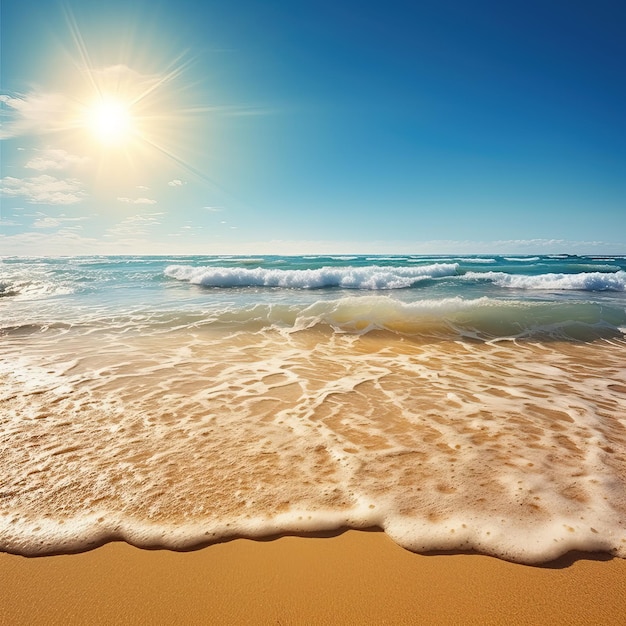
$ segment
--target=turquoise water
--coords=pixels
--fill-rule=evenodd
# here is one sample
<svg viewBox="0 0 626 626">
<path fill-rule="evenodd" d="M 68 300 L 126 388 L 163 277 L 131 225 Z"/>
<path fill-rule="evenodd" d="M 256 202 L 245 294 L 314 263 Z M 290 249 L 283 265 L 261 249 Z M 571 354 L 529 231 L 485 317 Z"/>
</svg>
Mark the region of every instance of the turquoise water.
<svg viewBox="0 0 626 626">
<path fill-rule="evenodd" d="M 420 318 L 453 320 L 459 331 L 477 329 L 487 337 L 539 332 L 548 328 L 555 333 L 575 327 L 608 332 L 626 325 L 626 257 L 524 256 L 427 257 L 421 256 L 355 256 L 307 257 L 92 257 L 52 259 L 4 259 L 0 264 L 0 322 L 5 331 L 27 325 L 94 323 L 106 324 L 132 318 L 138 324 L 162 323 L 183 314 L 208 323 L 235 316 L 243 323 L 247 312 L 256 320 L 259 308 L 267 307 L 266 323 L 293 323 L 307 307 L 350 299 L 355 316 L 360 322 L 370 316 L 371 328 L 385 326 L 385 317 L 378 319 L 372 296 L 378 296 L 383 309 L 396 304 L 396 318 L 403 315 L 408 327 L 418 334 Z M 366 297 L 361 311 L 354 310 L 355 298 Z M 319 321 L 333 325 L 332 315 Z M 349 330 L 349 319 L 337 325 Z"/>
</svg>

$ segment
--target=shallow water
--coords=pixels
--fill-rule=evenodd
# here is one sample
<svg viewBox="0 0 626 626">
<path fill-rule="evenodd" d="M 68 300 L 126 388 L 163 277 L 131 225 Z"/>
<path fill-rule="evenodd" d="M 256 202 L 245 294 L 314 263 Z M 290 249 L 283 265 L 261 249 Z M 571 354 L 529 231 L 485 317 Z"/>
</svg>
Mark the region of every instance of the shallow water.
<svg viewBox="0 0 626 626">
<path fill-rule="evenodd" d="M 201 287 L 170 276 L 169 259 L 93 259 L 69 261 L 10 261 L 25 275 L 47 275 L 67 289 L 15 294 L 1 299 L 0 376 L 0 547 L 5 551 L 36 554 L 82 549 L 108 539 L 123 538 L 139 545 L 182 548 L 237 535 L 254 536 L 345 527 L 381 526 L 396 542 L 412 550 L 475 550 L 522 562 L 542 562 L 571 550 L 599 550 L 626 557 L 626 369 L 625 309 L 622 291 L 569 290 L 565 297 L 540 290 L 528 297 L 494 294 L 494 284 L 487 278 L 464 289 L 464 263 L 476 268 L 481 262 L 443 259 L 442 264 L 460 263 L 455 275 L 430 279 L 430 286 L 397 290 L 287 287 Z M 345 265 L 372 261 L 337 259 L 334 274 L 357 276 Z M 220 263 L 214 258 L 196 260 L 198 277 Z M 288 271 L 299 271 L 313 261 L 299 258 Z M 457 290 L 436 281 L 458 280 Z M 522 267 L 539 261 L 505 261 Z M 491 273 L 496 261 L 482 263 Z M 56 275 L 45 263 L 58 263 Z"/>
</svg>

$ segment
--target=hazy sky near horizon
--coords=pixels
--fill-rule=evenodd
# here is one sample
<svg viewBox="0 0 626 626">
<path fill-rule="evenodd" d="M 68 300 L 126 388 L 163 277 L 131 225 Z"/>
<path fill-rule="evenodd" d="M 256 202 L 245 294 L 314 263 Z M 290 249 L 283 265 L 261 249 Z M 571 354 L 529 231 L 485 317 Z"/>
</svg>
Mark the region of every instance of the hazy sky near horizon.
<svg viewBox="0 0 626 626">
<path fill-rule="evenodd" d="M 626 254 L 626 4 L 617 0 L 563 1 L 302 2 L 204 1 L 1 0 L 1 164 L 0 255 L 195 253 L 355 253 L 554 252 Z"/>
</svg>

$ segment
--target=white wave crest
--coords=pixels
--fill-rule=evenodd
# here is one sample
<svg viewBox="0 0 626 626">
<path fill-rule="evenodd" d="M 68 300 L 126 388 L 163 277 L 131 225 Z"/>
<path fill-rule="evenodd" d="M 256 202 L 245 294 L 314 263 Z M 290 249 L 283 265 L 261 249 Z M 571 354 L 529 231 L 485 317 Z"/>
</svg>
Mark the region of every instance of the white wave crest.
<svg viewBox="0 0 626 626">
<path fill-rule="evenodd" d="M 497 260 L 493 258 L 473 257 L 459 257 L 458 260 L 463 263 L 472 264 L 492 264 L 497 263 Z"/>
<path fill-rule="evenodd" d="M 198 267 L 178 265 L 168 266 L 164 272 L 167 277 L 207 287 L 276 287 L 296 289 L 316 289 L 330 287 L 354 289 L 381 290 L 407 288 L 422 280 L 457 275 L 459 266 L 456 262 L 446 264 L 433 264 L 419 267 L 371 266 L 355 268 L 351 267 L 323 267 L 318 269 L 290 270 L 259 268 Z"/>
<path fill-rule="evenodd" d="M 618 271 L 613 273 L 599 272 L 587 272 L 572 274 L 550 273 L 533 276 L 525 275 L 512 275 L 500 272 L 469 272 L 465 274 L 465 278 L 472 279 L 486 279 L 501 287 L 517 289 L 534 290 L 569 290 L 592 291 L 626 291 L 626 271 Z"/>
</svg>

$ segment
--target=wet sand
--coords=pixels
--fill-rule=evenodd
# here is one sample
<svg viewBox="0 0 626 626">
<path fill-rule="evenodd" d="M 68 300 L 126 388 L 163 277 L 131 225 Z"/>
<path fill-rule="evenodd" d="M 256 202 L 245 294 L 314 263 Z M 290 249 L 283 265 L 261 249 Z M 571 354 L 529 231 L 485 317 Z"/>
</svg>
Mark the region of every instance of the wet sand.
<svg viewBox="0 0 626 626">
<path fill-rule="evenodd" d="M 188 552 L 137 549 L 124 543 L 111 543 L 86 553 L 33 558 L 0 553 L 0 624 L 158 624 L 385 624 L 446 623 L 481 624 L 518 624 L 541 623 L 562 624 L 621 623 L 626 615 L 626 561 L 602 555 L 571 555 L 541 567 L 520 565 L 481 555 L 418 555 L 400 548 L 381 532 L 349 532 L 327 537 L 282 537 L 264 541 L 239 539 Z"/>
</svg>

